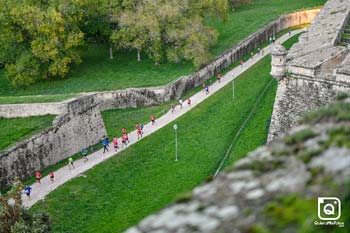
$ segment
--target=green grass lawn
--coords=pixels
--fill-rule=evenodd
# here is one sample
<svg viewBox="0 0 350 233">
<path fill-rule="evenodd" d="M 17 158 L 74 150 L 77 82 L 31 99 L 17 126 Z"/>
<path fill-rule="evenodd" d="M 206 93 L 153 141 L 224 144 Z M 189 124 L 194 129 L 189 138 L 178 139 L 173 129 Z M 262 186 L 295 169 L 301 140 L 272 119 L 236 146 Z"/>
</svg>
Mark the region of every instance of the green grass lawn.
<svg viewBox="0 0 350 233">
<path fill-rule="evenodd" d="M 103 45 L 90 43 L 86 47 L 82 49 L 82 54 L 83 63 L 79 65 L 74 66 L 71 72 L 67 78 L 39 82 L 25 89 L 15 89 L 11 87 L 6 79 L 3 71 L 0 71 L 0 96 L 11 96 L 49 94 L 63 94 L 91 91 L 111 90 L 122 89 L 128 87 L 154 86 L 158 85 L 165 84 L 181 76 L 193 72 L 195 69 L 189 62 L 184 62 L 177 64 L 162 64 L 156 67 L 151 60 L 144 57 L 142 62 L 136 62 L 136 53 L 130 52 L 120 52 L 115 55 L 115 60 L 109 60 L 108 52 L 108 48 Z M 296 0 L 285 2 L 285 0 L 254 0 L 254 4 L 247 6 L 239 7 L 229 14 L 227 22 L 224 23 L 217 19 L 207 19 L 207 24 L 215 28 L 219 33 L 218 43 L 212 47 L 211 51 L 214 56 L 218 55 L 260 28 L 281 14 L 299 9 L 317 6 L 324 4 L 325 0 Z"/>
<path fill-rule="evenodd" d="M 46 128 L 52 125 L 52 122 L 55 116 L 51 115 L 45 116 L 30 117 L 22 118 L 0 118 L 0 151 L 12 146 L 17 142 L 26 138 L 28 138 Z"/>
<path fill-rule="evenodd" d="M 149 107 L 133 108 L 125 109 L 109 110 L 102 112 L 103 119 L 106 126 L 107 133 L 110 138 L 113 138 L 114 136 L 121 137 L 122 135 L 121 130 L 124 126 L 128 132 L 130 132 L 136 129 L 136 123 L 143 124 L 144 125 L 150 121 L 150 116 L 153 115 L 158 118 L 167 112 L 170 108 L 170 103 L 168 102 L 158 106 Z"/>
<path fill-rule="evenodd" d="M 177 194 L 189 191 L 199 184 L 214 172 L 232 138 L 246 117 L 259 95 L 271 78 L 269 74 L 270 68 L 270 58 L 268 57 L 257 64 L 250 70 L 236 80 L 236 98 L 232 102 L 232 94 L 231 85 L 226 86 L 220 91 L 174 122 L 179 125 L 179 162 L 174 163 L 174 135 L 172 124 L 165 127 L 119 154 L 85 173 L 86 177 L 78 177 L 65 184 L 49 195 L 45 201 L 39 203 L 32 207 L 32 211 L 48 211 L 52 217 L 54 230 L 56 232 L 119 232 L 136 223 L 144 217 L 162 208 L 176 199 Z M 271 105 L 263 108 L 261 113 L 257 112 L 256 120 L 260 121 L 265 131 L 264 135 L 254 135 L 261 138 L 252 142 L 247 150 L 251 150 L 264 143 L 267 131 L 266 122 L 271 115 L 276 88 L 274 84 L 261 101 Z M 115 124 L 111 121 L 105 121 L 108 132 L 115 130 Z"/>
</svg>

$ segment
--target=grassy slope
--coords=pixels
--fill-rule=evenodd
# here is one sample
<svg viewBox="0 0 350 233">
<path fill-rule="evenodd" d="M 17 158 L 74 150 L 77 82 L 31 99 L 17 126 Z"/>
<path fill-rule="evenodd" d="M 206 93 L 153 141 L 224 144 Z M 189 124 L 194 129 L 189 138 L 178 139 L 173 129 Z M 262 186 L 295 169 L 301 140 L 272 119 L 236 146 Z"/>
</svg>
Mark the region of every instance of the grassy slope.
<svg viewBox="0 0 350 233">
<path fill-rule="evenodd" d="M 126 87 L 152 86 L 163 84 L 194 71 L 194 67 L 189 63 L 184 62 L 179 64 L 163 64 L 159 66 L 155 66 L 153 62 L 146 58 L 140 63 L 136 61 L 136 55 L 131 52 L 123 52 L 116 54 L 114 60 L 109 60 L 108 55 L 108 50 L 106 46 L 90 44 L 88 47 L 83 49 L 82 55 L 83 63 L 73 68 L 71 74 L 65 79 L 58 79 L 47 82 L 42 81 L 33 85 L 26 89 L 21 89 L 15 90 L 10 87 L 2 72 L 0 72 L 0 96 L 15 95 L 58 94 L 74 93 L 83 91 L 108 90 L 122 89 Z M 217 55 L 229 48 L 281 14 L 298 9 L 321 5 L 326 1 L 324 0 L 296 0 L 285 2 L 285 0 L 255 0 L 253 5 L 241 7 L 229 14 L 228 21 L 224 24 L 218 20 L 213 19 L 207 20 L 209 25 L 217 29 L 219 33 L 218 43 L 211 50 L 213 55 Z"/>
<path fill-rule="evenodd" d="M 87 177 L 76 178 L 62 186 L 48 196 L 45 202 L 40 202 L 34 206 L 33 210 L 44 210 L 49 212 L 53 218 L 55 232 L 97 232 L 118 232 L 136 223 L 148 214 L 158 210 L 173 200 L 180 193 L 188 191 L 200 183 L 214 172 L 228 144 L 253 105 L 255 100 L 266 84 L 272 78 L 268 75 L 270 68 L 270 58 L 265 58 L 252 69 L 241 76 L 236 82 L 236 99 L 232 102 L 232 94 L 231 85 L 227 86 L 222 90 L 176 121 L 179 126 L 179 150 L 180 162 L 174 163 L 174 137 L 172 125 L 167 126 L 124 151 L 118 156 L 112 158 L 86 173 Z M 275 96 L 275 87 L 268 91 L 270 96 Z M 106 122 L 107 128 L 112 129 L 116 128 Z M 266 109 L 271 112 L 272 104 Z M 268 119 L 261 119 L 263 124 Z M 266 102 L 265 97 L 262 101 Z"/>
<path fill-rule="evenodd" d="M 20 118 L 14 118 L 8 119 L 4 118 L 0 118 L 0 150 L 3 150 L 13 145 L 18 141 L 31 136 L 52 125 L 52 122 L 55 116 L 51 115 L 45 116 L 32 117 Z"/>
<path fill-rule="evenodd" d="M 114 136 L 120 137 L 122 133 L 121 134 L 121 130 L 124 126 L 128 132 L 135 130 L 136 123 L 144 124 L 150 121 L 150 116 L 154 114 L 157 119 L 166 112 L 170 108 L 169 103 L 165 103 L 160 106 L 148 107 L 125 109 L 110 110 L 102 112 L 102 115 L 106 126 L 108 136 L 111 138 Z"/>
</svg>

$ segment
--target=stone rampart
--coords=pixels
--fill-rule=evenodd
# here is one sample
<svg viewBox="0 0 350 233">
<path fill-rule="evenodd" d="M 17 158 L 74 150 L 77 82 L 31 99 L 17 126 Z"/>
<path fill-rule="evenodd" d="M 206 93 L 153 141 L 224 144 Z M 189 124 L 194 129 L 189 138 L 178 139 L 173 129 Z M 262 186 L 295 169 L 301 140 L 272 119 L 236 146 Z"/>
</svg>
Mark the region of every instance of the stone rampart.
<svg viewBox="0 0 350 233">
<path fill-rule="evenodd" d="M 271 141 L 296 125 L 301 115 L 308 111 L 315 110 L 325 105 L 334 99 L 337 94 L 344 92 L 350 92 L 350 53 L 348 47 L 339 45 L 341 34 L 349 21 L 350 13 L 350 1 L 338 0 L 329 0 L 304 34 L 300 36 L 298 43 L 294 44 L 287 54 L 283 77 L 276 77 L 279 81 L 269 133 L 268 141 Z M 273 68 L 277 64 L 272 64 Z"/>
<path fill-rule="evenodd" d="M 53 165 L 62 160 L 78 152 L 83 148 L 86 148 L 97 143 L 106 133 L 105 127 L 98 106 L 93 97 L 87 96 L 67 103 L 68 112 L 62 116 L 56 118 L 52 127 L 29 139 L 19 143 L 14 147 L 4 152 L 0 153 L 0 187 L 7 187 L 17 177 L 24 180 L 35 173 L 35 171 L 40 170 L 50 165 Z"/>
</svg>

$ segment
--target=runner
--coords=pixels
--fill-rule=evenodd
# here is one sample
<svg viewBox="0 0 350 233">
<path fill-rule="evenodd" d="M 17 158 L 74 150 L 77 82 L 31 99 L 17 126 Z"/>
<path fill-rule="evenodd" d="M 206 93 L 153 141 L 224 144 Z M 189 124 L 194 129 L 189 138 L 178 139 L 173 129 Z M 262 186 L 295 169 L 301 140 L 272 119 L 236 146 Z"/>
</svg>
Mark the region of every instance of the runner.
<svg viewBox="0 0 350 233">
<path fill-rule="evenodd" d="M 105 137 L 102 141 L 103 149 L 104 149 L 103 153 L 105 153 L 107 151 L 108 153 L 108 143 L 106 138 Z"/>
<path fill-rule="evenodd" d="M 189 97 L 187 100 L 188 106 L 192 105 L 191 104 L 191 99 Z"/>
<path fill-rule="evenodd" d="M 205 91 L 206 84 L 205 81 L 202 85 L 203 91 Z"/>
<path fill-rule="evenodd" d="M 30 194 L 32 189 L 30 186 L 26 186 L 25 189 L 24 188 L 26 194 L 28 198 L 30 198 Z"/>
<path fill-rule="evenodd" d="M 217 79 L 220 84 L 221 79 L 221 75 L 220 72 L 217 76 Z"/>
<path fill-rule="evenodd" d="M 269 40 L 270 45 L 272 42 L 272 37 L 270 35 Z"/>
<path fill-rule="evenodd" d="M 122 148 L 124 145 L 127 146 L 127 137 L 125 133 L 122 137 Z"/>
<path fill-rule="evenodd" d="M 244 63 L 242 59 L 241 58 L 240 63 L 240 64 L 242 68 Z"/>
<path fill-rule="evenodd" d="M 68 160 L 69 164 L 69 168 L 71 169 L 74 169 L 73 160 L 72 156 L 71 158 L 70 156 Z"/>
<path fill-rule="evenodd" d="M 143 123 L 142 125 L 141 123 L 140 127 L 143 132 L 144 127 Z"/>
<path fill-rule="evenodd" d="M 137 130 L 137 133 L 138 139 L 142 138 L 142 134 L 143 134 L 141 127 L 140 126 Z"/>
<path fill-rule="evenodd" d="M 261 50 L 259 46 L 257 50 L 258 52 L 259 55 Z"/>
<path fill-rule="evenodd" d="M 36 180 L 40 185 L 41 183 L 41 173 L 38 171 L 37 170 L 35 174 L 36 178 Z"/>
<path fill-rule="evenodd" d="M 205 89 L 206 91 L 207 96 L 209 93 L 209 87 L 210 86 L 206 85 Z"/>
<path fill-rule="evenodd" d="M 54 182 L 54 173 L 51 171 L 49 175 L 51 182 Z"/>
<path fill-rule="evenodd" d="M 182 109 L 183 107 L 183 102 L 181 98 L 179 101 L 180 108 Z"/>
<path fill-rule="evenodd" d="M 135 126 L 136 127 L 136 131 L 140 126 L 141 125 L 137 122 Z"/>
<path fill-rule="evenodd" d="M 87 149 L 83 149 L 81 153 L 82 153 L 85 164 L 88 160 L 87 155 L 88 154 L 88 150 Z"/>
<path fill-rule="evenodd" d="M 122 133 L 123 135 L 127 133 L 127 132 L 126 128 L 122 128 Z"/>
<path fill-rule="evenodd" d="M 273 43 L 275 43 L 276 39 L 275 34 L 272 39 Z"/>
<path fill-rule="evenodd" d="M 254 53 L 252 51 L 251 53 L 251 59 L 255 58 L 254 57 Z"/>
<path fill-rule="evenodd" d="M 175 107 L 172 103 L 171 108 L 171 112 L 174 113 L 175 111 Z"/>
<path fill-rule="evenodd" d="M 116 136 L 114 136 L 113 141 L 113 143 L 115 151 L 117 151 L 119 147 L 118 146 L 118 140 Z"/>
<path fill-rule="evenodd" d="M 106 140 L 107 146 L 108 148 L 109 146 L 109 137 L 107 135 L 105 139 Z"/>
<path fill-rule="evenodd" d="M 153 126 L 155 123 L 155 116 L 154 115 L 151 115 L 151 118 L 150 116 L 152 123 Z"/>
</svg>

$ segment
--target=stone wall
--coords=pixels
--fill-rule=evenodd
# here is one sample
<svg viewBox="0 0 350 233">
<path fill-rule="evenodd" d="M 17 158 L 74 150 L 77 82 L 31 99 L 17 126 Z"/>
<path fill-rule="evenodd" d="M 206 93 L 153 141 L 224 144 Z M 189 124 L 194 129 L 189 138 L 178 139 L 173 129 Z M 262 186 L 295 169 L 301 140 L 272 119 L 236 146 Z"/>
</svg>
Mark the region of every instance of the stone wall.
<svg viewBox="0 0 350 233">
<path fill-rule="evenodd" d="M 10 185 L 16 177 L 24 180 L 28 177 L 34 175 L 35 171 L 40 170 L 50 165 L 53 165 L 62 160 L 78 152 L 83 148 L 86 148 L 97 143 L 106 133 L 105 127 L 97 104 L 92 97 L 88 96 L 67 103 L 68 108 L 68 112 L 62 116 L 56 118 L 52 127 L 29 139 L 21 142 L 16 146 L 4 152 L 0 153 L 0 188 Z"/>
<path fill-rule="evenodd" d="M 270 127 L 268 139 L 269 142 L 296 125 L 301 115 L 308 111 L 317 109 L 327 104 L 334 99 L 337 94 L 344 92 L 350 92 L 350 49 L 344 46 L 339 46 L 338 41 L 343 28 L 350 16 L 350 1 L 336 0 L 329 0 L 304 34 L 300 36 L 298 43 L 295 43 L 285 56 L 287 60 L 282 77 L 276 77 L 279 81 Z"/>
<path fill-rule="evenodd" d="M 63 114 L 66 110 L 66 103 L 61 102 L 59 103 L 44 103 L 22 104 L 10 104 L 0 105 L 0 117 L 9 118 L 23 117 L 38 116 L 49 115 L 47 114 L 54 115 L 59 115 Z"/>
<path fill-rule="evenodd" d="M 350 85 L 341 85 L 329 82 L 323 82 L 319 80 L 318 81 L 299 77 L 289 77 L 279 81 L 274 107 L 274 111 L 271 120 L 271 125 L 268 138 L 269 142 L 286 132 L 294 126 L 298 124 L 299 119 L 307 112 L 314 110 L 326 105 L 335 99 L 336 95 L 342 92 L 346 92 L 350 93 Z"/>
</svg>

